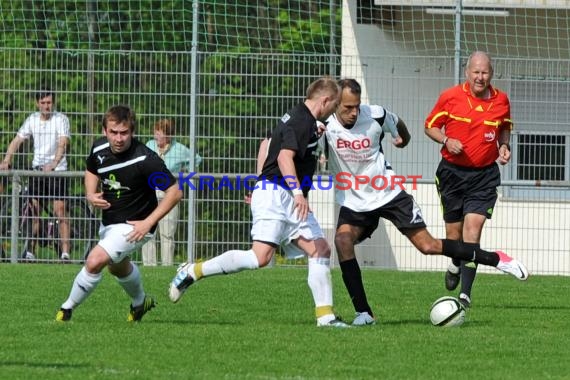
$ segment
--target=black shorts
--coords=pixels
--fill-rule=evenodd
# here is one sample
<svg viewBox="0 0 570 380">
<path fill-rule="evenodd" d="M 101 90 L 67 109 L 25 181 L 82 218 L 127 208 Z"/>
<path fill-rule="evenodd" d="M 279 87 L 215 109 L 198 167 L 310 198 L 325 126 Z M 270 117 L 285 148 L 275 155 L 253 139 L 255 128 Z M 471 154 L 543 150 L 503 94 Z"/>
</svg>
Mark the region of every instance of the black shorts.
<svg viewBox="0 0 570 380">
<path fill-rule="evenodd" d="M 67 177 L 36 177 L 34 176 L 29 178 L 28 188 L 29 194 L 41 199 L 54 200 L 60 200 L 66 198 L 68 195 L 68 184 Z"/>
<path fill-rule="evenodd" d="M 421 210 L 412 196 L 404 191 L 401 191 L 395 198 L 386 204 L 372 211 L 357 212 L 344 206 L 340 207 L 337 228 L 344 224 L 363 228 L 363 233 L 358 239 L 358 243 L 370 237 L 378 226 L 380 217 L 386 219 L 393 223 L 396 228 L 405 235 L 410 230 L 426 227 Z"/>
<path fill-rule="evenodd" d="M 436 186 L 439 194 L 443 212 L 443 218 L 446 223 L 455 223 L 463 220 L 465 214 L 472 213 L 483 215 L 490 220 L 497 198 L 497 188 L 500 184 L 500 171 L 496 163 L 483 168 L 468 168 L 455 165 L 443 159 L 439 165 L 436 172 Z"/>
</svg>

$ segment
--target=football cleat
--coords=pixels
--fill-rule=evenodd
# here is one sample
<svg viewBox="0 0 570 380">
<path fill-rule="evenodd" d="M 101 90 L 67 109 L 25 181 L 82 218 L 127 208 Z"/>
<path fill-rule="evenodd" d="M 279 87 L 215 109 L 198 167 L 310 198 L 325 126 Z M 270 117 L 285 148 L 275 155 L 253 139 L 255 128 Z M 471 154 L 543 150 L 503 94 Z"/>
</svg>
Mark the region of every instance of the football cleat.
<svg viewBox="0 0 570 380">
<path fill-rule="evenodd" d="M 181 297 L 188 287 L 194 283 L 194 280 L 190 274 L 192 272 L 194 264 L 188 263 L 184 263 L 179 266 L 176 276 L 175 276 L 170 284 L 169 289 L 169 296 L 170 300 L 174 303 L 178 302 Z"/>
<path fill-rule="evenodd" d="M 317 322 L 317 326 L 320 327 L 326 327 L 345 328 L 350 328 L 351 326 L 342 321 L 340 318 L 336 317 L 335 318 L 327 322 L 322 322 L 324 323 Z"/>
<path fill-rule="evenodd" d="M 471 306 L 471 301 L 470 297 L 466 294 L 461 292 L 458 299 L 461 304 L 465 310 L 469 309 Z"/>
<path fill-rule="evenodd" d="M 129 313 L 127 319 L 128 322 L 136 322 L 141 321 L 144 315 L 149 311 L 156 306 L 156 304 L 153 298 L 149 296 L 145 296 L 144 300 L 142 304 L 135 307 L 131 304 Z"/>
<path fill-rule="evenodd" d="M 72 315 L 72 309 L 68 309 L 60 308 L 56 315 L 56 321 L 59 321 L 63 322 L 68 321 L 71 319 Z"/>
<path fill-rule="evenodd" d="M 496 267 L 499 270 L 505 273 L 511 274 L 519 280 L 524 281 L 528 279 L 529 275 L 527 268 L 523 264 L 517 260 L 509 256 L 502 251 L 496 251 L 499 257 L 499 262 Z"/>
<path fill-rule="evenodd" d="M 356 316 L 352 323 L 353 326 L 358 326 L 375 325 L 376 321 L 374 317 L 372 316 L 367 312 L 356 312 Z"/>
<path fill-rule="evenodd" d="M 457 267 L 452 263 L 450 263 L 448 268 L 445 274 L 445 286 L 447 290 L 452 291 L 456 289 L 459 284 L 460 280 L 460 269 Z"/>
</svg>

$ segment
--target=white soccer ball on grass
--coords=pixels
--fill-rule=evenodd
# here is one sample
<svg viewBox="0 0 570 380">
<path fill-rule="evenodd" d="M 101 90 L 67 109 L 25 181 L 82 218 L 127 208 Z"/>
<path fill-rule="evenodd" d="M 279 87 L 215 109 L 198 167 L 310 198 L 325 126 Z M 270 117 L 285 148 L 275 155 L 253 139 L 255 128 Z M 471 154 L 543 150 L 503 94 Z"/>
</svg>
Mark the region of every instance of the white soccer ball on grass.
<svg viewBox="0 0 570 380">
<path fill-rule="evenodd" d="M 465 310 L 457 298 L 449 296 L 445 296 L 438 299 L 432 304 L 430 314 L 430 320 L 434 326 L 449 327 L 457 327 L 462 325 L 465 320 Z"/>
</svg>

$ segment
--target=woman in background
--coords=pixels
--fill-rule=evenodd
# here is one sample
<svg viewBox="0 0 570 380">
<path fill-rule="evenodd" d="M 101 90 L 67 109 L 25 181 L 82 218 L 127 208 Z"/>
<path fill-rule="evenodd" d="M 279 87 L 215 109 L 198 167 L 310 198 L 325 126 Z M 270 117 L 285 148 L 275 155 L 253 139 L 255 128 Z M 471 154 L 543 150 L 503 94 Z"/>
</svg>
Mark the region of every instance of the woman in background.
<svg viewBox="0 0 570 380">
<path fill-rule="evenodd" d="M 164 161 L 169 171 L 177 178 L 179 172 L 183 172 L 189 169 L 189 164 L 192 153 L 191 149 L 173 139 L 174 124 L 172 120 L 168 119 L 161 119 L 154 124 L 154 138 L 146 143 L 146 146 L 157 153 Z M 179 205 L 177 204 L 165 217 L 160 220 L 158 227 L 160 239 L 161 264 L 167 266 L 173 265 L 175 245 L 175 235 L 179 218 Z M 142 248 L 143 265 L 150 266 L 157 266 L 156 241 L 156 236 L 145 244 Z M 164 195 L 163 191 L 156 189 L 156 195 L 159 202 L 163 199 Z M 195 168 L 199 165 L 202 159 L 198 154 L 195 154 Z"/>
</svg>

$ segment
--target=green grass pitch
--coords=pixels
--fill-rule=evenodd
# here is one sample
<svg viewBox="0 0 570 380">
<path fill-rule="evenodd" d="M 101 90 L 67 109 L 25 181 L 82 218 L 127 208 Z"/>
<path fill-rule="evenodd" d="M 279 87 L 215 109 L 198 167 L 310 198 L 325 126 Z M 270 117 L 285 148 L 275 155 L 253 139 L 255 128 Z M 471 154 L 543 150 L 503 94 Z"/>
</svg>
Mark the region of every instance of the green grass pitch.
<svg viewBox="0 0 570 380">
<path fill-rule="evenodd" d="M 130 300 L 108 271 L 99 286 L 87 301 L 76 310 L 70 323 L 54 322 L 55 313 L 67 295 L 75 275 L 80 269 L 79 265 L 0 264 L 0 379 L 391 379 L 569 379 L 570 305 L 568 277 L 536 276 L 523 283 L 505 275 L 479 275 L 474 288 L 472 309 L 467 313 L 466 323 L 460 328 L 437 328 L 429 322 L 429 307 L 440 296 L 451 294 L 444 289 L 443 274 L 368 270 L 362 271 L 369 298 L 380 321 L 376 326 L 346 329 L 316 328 L 312 298 L 307 285 L 305 268 L 270 268 L 223 277 L 212 277 L 193 285 L 178 304 L 171 304 L 167 296 L 167 286 L 176 268 L 141 268 L 146 289 L 158 302 L 158 306 L 144 317 L 142 323 L 130 324 L 125 321 Z M 336 312 L 350 322 L 354 314 L 337 268 L 332 270 Z"/>
</svg>

